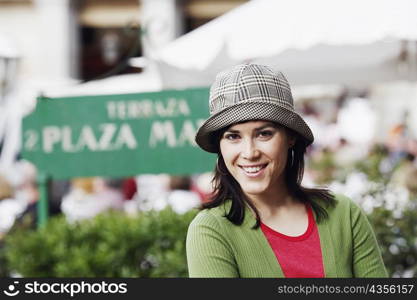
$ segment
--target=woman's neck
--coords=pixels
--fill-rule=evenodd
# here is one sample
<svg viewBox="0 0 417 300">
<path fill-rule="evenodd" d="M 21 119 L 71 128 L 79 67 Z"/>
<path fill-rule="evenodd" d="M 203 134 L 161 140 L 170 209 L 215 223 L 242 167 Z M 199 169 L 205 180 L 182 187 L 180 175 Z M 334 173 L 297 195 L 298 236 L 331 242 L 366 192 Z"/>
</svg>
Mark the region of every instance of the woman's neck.
<svg viewBox="0 0 417 300">
<path fill-rule="evenodd" d="M 270 217 L 270 216 L 278 214 L 284 210 L 290 209 L 301 204 L 301 203 L 291 195 L 285 185 L 280 185 L 285 187 L 284 188 L 280 188 L 270 192 L 256 195 L 246 194 L 246 197 L 251 201 L 258 211 L 261 217 L 261 219 Z"/>
</svg>

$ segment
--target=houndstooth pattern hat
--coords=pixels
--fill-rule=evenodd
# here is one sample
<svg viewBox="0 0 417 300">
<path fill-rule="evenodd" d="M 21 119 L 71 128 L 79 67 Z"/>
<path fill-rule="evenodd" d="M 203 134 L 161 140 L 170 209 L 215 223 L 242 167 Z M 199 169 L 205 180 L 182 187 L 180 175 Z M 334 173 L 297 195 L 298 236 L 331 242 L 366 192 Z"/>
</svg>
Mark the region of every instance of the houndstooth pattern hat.
<svg viewBox="0 0 417 300">
<path fill-rule="evenodd" d="M 305 140 L 307 145 L 311 144 L 314 139 L 313 135 L 310 129 L 303 119 L 294 111 L 293 100 L 289 83 L 281 72 L 275 72 L 266 66 L 253 64 L 244 64 L 233 67 L 218 74 L 210 90 L 209 106 L 210 112 L 210 116 L 200 127 L 196 135 L 195 139 L 198 145 L 206 151 L 215 153 L 218 152 L 218 146 L 213 134 L 217 131 L 230 125 L 244 121 L 255 120 L 264 120 L 276 122 L 293 130 L 301 135 Z"/>
</svg>

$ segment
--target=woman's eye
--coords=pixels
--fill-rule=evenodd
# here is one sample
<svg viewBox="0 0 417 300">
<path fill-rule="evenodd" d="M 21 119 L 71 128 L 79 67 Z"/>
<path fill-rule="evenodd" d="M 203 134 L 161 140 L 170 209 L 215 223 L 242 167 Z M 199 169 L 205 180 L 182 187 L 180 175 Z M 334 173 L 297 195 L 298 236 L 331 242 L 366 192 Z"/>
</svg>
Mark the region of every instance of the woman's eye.
<svg viewBox="0 0 417 300">
<path fill-rule="evenodd" d="M 260 131 L 259 134 L 260 137 L 265 137 L 263 138 L 270 137 L 273 135 L 273 132 L 269 130 L 263 130 L 265 131 Z"/>
<path fill-rule="evenodd" d="M 239 138 L 239 135 L 238 134 L 230 133 L 229 134 L 225 134 L 224 137 L 225 139 L 230 140 L 235 140 Z"/>
</svg>

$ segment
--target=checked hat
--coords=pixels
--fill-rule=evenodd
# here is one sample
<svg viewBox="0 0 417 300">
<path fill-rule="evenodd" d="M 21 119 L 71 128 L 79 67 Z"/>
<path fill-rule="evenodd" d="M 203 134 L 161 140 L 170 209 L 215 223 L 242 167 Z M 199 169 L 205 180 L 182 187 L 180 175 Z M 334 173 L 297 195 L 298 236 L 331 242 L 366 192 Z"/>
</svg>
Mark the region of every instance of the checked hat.
<svg viewBox="0 0 417 300">
<path fill-rule="evenodd" d="M 263 120 L 275 122 L 295 131 L 305 140 L 306 145 L 312 144 L 314 138 L 311 130 L 299 114 L 294 111 L 293 99 L 289 83 L 283 74 L 266 66 L 254 64 L 241 64 L 221 72 L 216 76 L 215 80 L 210 89 L 209 104 L 210 117 L 202 124 L 198 130 L 195 138 L 196 142 L 203 150 L 214 153 L 218 152 L 218 143 L 215 139 L 215 133 L 224 128 L 236 123 L 253 120 Z"/>
</svg>

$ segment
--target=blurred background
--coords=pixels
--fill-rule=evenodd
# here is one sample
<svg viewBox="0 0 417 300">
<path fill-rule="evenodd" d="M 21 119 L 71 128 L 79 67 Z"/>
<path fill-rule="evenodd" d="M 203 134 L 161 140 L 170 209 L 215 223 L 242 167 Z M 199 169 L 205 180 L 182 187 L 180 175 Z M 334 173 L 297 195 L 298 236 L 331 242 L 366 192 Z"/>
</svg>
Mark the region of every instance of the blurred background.
<svg viewBox="0 0 417 300">
<path fill-rule="evenodd" d="M 327 0 L 97 0 L 0 0 L 0 275 L 16 277 L 96 277 L 187 277 L 184 243 L 187 227 L 199 204 L 210 199 L 212 172 L 171 174 L 131 174 L 126 177 L 79 177 L 48 181 L 46 191 L 40 187 L 45 183 L 36 165 L 22 156 L 22 119 L 35 111 L 38 97 L 50 98 L 138 93 L 208 87 L 220 70 L 239 63 L 250 62 L 266 64 L 283 71 L 292 86 L 295 105 L 315 134 L 315 142 L 308 150 L 304 185 L 327 186 L 334 192 L 348 195 L 363 208 L 375 230 L 390 277 L 417 277 L 417 45 L 417 2 L 409 0 L 331 1 Z M 41 198 L 48 199 L 48 222 L 39 224 L 39 202 Z M 200 105 L 207 107 L 207 98 Z"/>
</svg>

